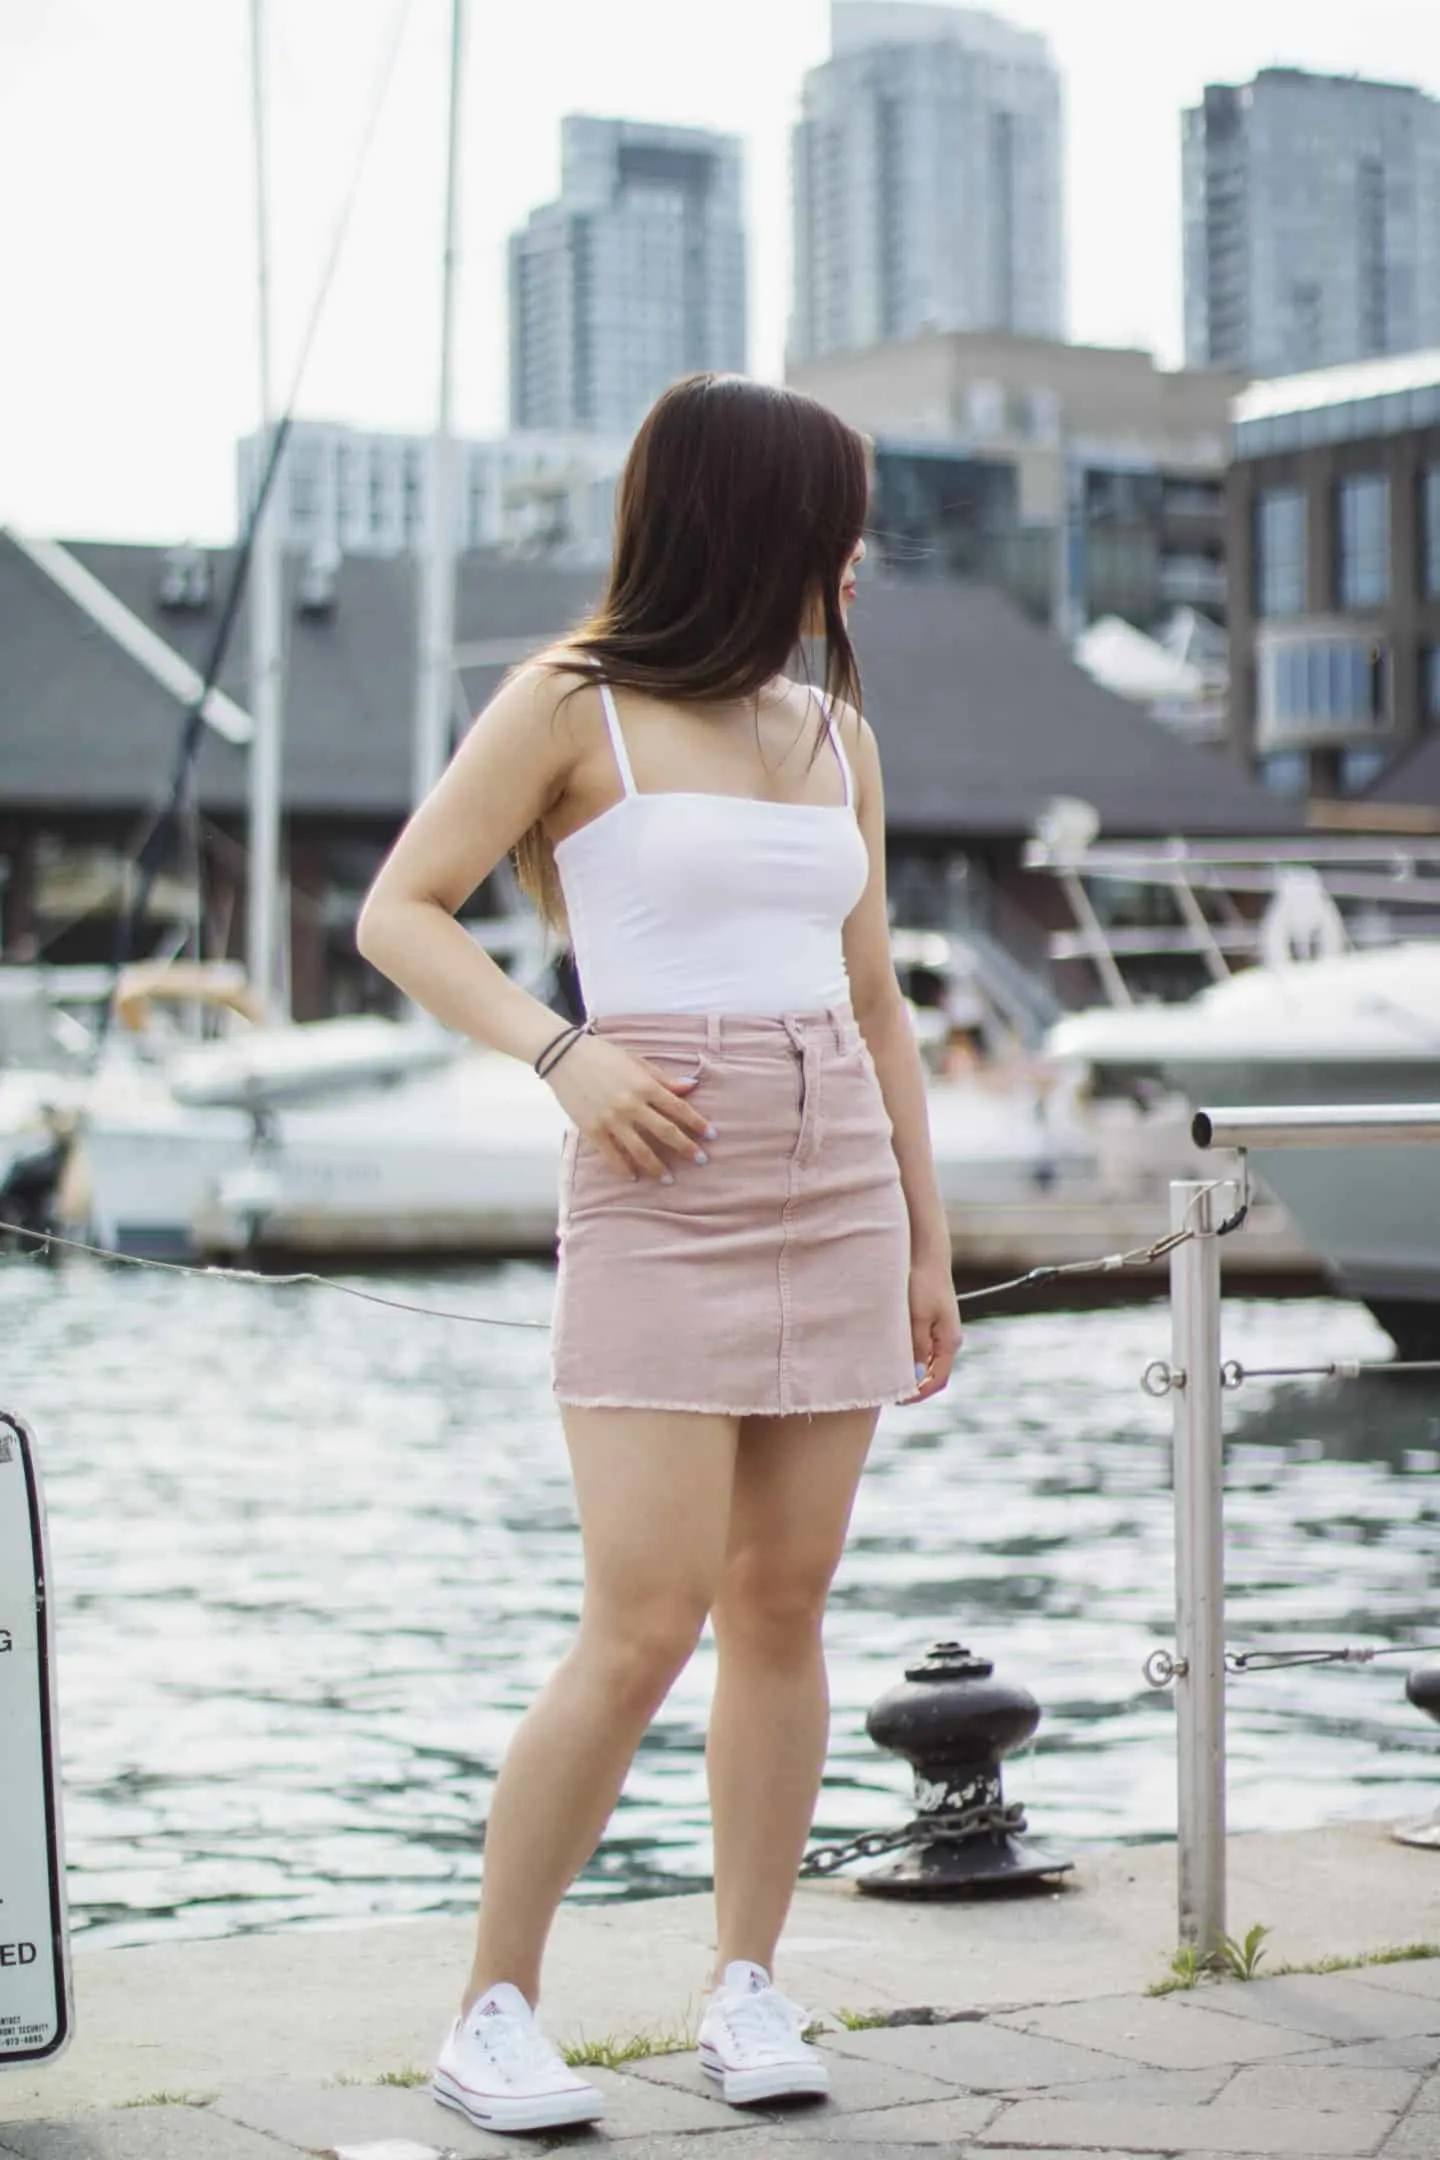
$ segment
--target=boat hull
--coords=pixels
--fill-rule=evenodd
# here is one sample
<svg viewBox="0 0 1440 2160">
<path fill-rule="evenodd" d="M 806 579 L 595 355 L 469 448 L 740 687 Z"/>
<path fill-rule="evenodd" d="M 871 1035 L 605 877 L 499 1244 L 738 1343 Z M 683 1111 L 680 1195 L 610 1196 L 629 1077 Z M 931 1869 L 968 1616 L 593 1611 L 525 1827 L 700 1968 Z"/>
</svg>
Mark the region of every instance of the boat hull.
<svg viewBox="0 0 1440 2160">
<path fill-rule="evenodd" d="M 1437 1146 L 1255 1149 L 1250 1161 L 1266 1187 L 1279 1199 L 1341 1293 L 1365 1303 L 1407 1358 L 1440 1355 L 1440 1150 Z M 1440 1051 L 1387 1061 L 1170 1058 L 1165 1075 L 1197 1108 L 1347 1105 L 1440 1102 Z"/>
</svg>

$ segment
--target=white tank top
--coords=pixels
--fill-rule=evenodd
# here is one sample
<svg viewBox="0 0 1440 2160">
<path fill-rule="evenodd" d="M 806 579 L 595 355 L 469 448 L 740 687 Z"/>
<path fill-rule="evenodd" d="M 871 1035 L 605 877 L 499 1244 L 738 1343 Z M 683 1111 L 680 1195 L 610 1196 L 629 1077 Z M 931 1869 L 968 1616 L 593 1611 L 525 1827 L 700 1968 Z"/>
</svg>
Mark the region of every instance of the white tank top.
<svg viewBox="0 0 1440 2160">
<path fill-rule="evenodd" d="M 612 691 L 602 683 L 599 691 L 624 793 L 619 802 L 555 845 L 555 853 L 586 1010 L 592 1018 L 644 1013 L 723 1013 L 768 1016 L 815 1011 L 847 1003 L 849 990 L 842 945 L 842 925 L 862 894 L 869 874 L 868 850 L 853 812 L 853 776 L 828 710 L 825 725 L 843 778 L 844 805 L 793 804 L 710 793 L 637 792 Z"/>
</svg>

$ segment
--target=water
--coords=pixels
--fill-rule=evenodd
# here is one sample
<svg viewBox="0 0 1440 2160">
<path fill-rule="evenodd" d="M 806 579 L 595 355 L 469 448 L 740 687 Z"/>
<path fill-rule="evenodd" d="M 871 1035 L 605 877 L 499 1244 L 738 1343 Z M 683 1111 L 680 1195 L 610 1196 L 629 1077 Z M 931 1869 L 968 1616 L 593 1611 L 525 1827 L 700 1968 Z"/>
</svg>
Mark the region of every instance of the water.
<svg viewBox="0 0 1440 2160">
<path fill-rule="evenodd" d="M 0 1399 L 37 1429 L 46 1479 L 59 1619 L 61 1709 L 74 1925 L 87 1942 L 117 1944 L 374 1916 L 469 1911 L 491 1781 L 515 1721 L 565 1644 L 578 1608 L 581 1565 L 542 1332 L 493 1330 L 386 1312 L 330 1293 L 16 1262 L 0 1264 Z M 1139 1392 L 1142 1365 L 1168 1351 L 1168 1315 L 1157 1306 L 976 1321 L 949 1396 L 884 1416 L 828 1622 L 835 1708 L 831 1757 L 816 1828 L 826 1837 L 904 1820 L 909 1773 L 865 1739 L 863 1710 L 933 1638 L 960 1635 L 1039 1697 L 1045 1721 L 1006 1779 L 1038 1834 L 1078 1840 L 1158 1837 L 1174 1830 L 1174 1705 L 1142 1681 L 1145 1655 L 1172 1638 L 1168 1407 Z M 1424 1382 L 1252 1383 L 1228 1402 L 1230 1641 L 1440 1642 L 1436 1597 L 1440 1391 Z M 1430 1812 L 1440 1734 L 1404 1702 L 1402 1656 L 1364 1668 L 1300 1670 L 1237 1679 L 1230 1688 L 1232 1821 L 1237 1828 L 1292 1828 L 1334 1819 Z M 700 1751 L 713 1670 L 708 1643 L 673 1690 L 580 1895 L 632 1894 L 703 1884 L 709 1864 Z M 1321 1301 L 1227 1307 L 1224 1353 L 1255 1364 L 1385 1354 L 1385 1340 L 1360 1308 Z M 541 1266 L 365 1280 L 368 1287 L 462 1311 L 544 1321 L 552 1280 Z"/>
</svg>

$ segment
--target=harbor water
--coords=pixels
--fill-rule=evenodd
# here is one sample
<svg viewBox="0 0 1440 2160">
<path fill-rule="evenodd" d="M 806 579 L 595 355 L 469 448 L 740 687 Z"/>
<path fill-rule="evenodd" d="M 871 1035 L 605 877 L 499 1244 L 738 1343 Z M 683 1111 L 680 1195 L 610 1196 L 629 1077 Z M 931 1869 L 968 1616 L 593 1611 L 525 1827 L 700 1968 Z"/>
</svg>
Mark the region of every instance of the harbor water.
<svg viewBox="0 0 1440 2160">
<path fill-rule="evenodd" d="M 491 1782 L 516 1720 L 569 1638 L 581 1595 L 581 1557 L 548 1375 L 549 1270 L 531 1264 L 349 1279 L 365 1290 L 469 1319 L 390 1310 L 329 1291 L 10 1259 L 0 1264 L 0 1402 L 35 1427 L 46 1482 L 57 1609 L 70 1887 L 77 1940 L 105 1945 L 471 1908 Z M 864 1709 L 936 1637 L 960 1637 L 1037 1695 L 1045 1715 L 1035 1742 L 1006 1773 L 1037 1834 L 1075 1841 L 1161 1838 L 1174 1826 L 1174 1708 L 1142 1678 L 1146 1655 L 1172 1640 L 1170 1408 L 1140 1391 L 1143 1365 L 1170 1350 L 1167 1308 L 1151 1303 L 1100 1312 L 973 1319 L 953 1388 L 928 1406 L 885 1412 L 827 1623 L 834 1699 L 831 1756 L 816 1827 L 827 1838 L 904 1820 L 909 1772 L 866 1740 Z M 1439 1643 L 1440 1387 L 1424 1380 L 1253 1381 L 1227 1400 L 1227 1556 L 1232 1646 Z M 1254 1673 L 1230 1683 L 1231 1824 L 1244 1830 L 1429 1812 L 1435 1805 L 1440 1734 L 1404 1702 L 1405 1655 L 1367 1665 Z M 702 1747 L 714 1663 L 708 1639 L 677 1684 L 642 1750 L 606 1839 L 576 1895 L 633 1896 L 704 1884 L 709 1866 Z M 1360 1307 L 1320 1301 L 1226 1305 L 1224 1354 L 1257 1365 L 1388 1354 L 1388 1344 Z"/>
</svg>

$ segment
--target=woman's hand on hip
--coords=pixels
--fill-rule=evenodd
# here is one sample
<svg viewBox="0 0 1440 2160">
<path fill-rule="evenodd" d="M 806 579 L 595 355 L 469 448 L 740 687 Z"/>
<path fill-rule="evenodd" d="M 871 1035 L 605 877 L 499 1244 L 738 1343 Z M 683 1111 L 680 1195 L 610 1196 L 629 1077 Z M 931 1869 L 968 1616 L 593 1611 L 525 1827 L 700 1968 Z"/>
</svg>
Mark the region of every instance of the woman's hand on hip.
<svg viewBox="0 0 1440 2160">
<path fill-rule="evenodd" d="M 909 1277 L 909 1302 L 917 1386 L 909 1401 L 920 1403 L 947 1387 L 963 1335 L 948 1255 L 942 1259 L 913 1263 Z"/>
<path fill-rule="evenodd" d="M 703 1164 L 707 1159 L 704 1143 L 716 1137 L 705 1116 L 684 1099 L 696 1083 L 694 1078 L 671 1080 L 614 1042 L 588 1035 L 562 1058 L 547 1082 L 568 1116 L 613 1167 L 631 1177 L 672 1178 L 668 1156 Z"/>
</svg>

